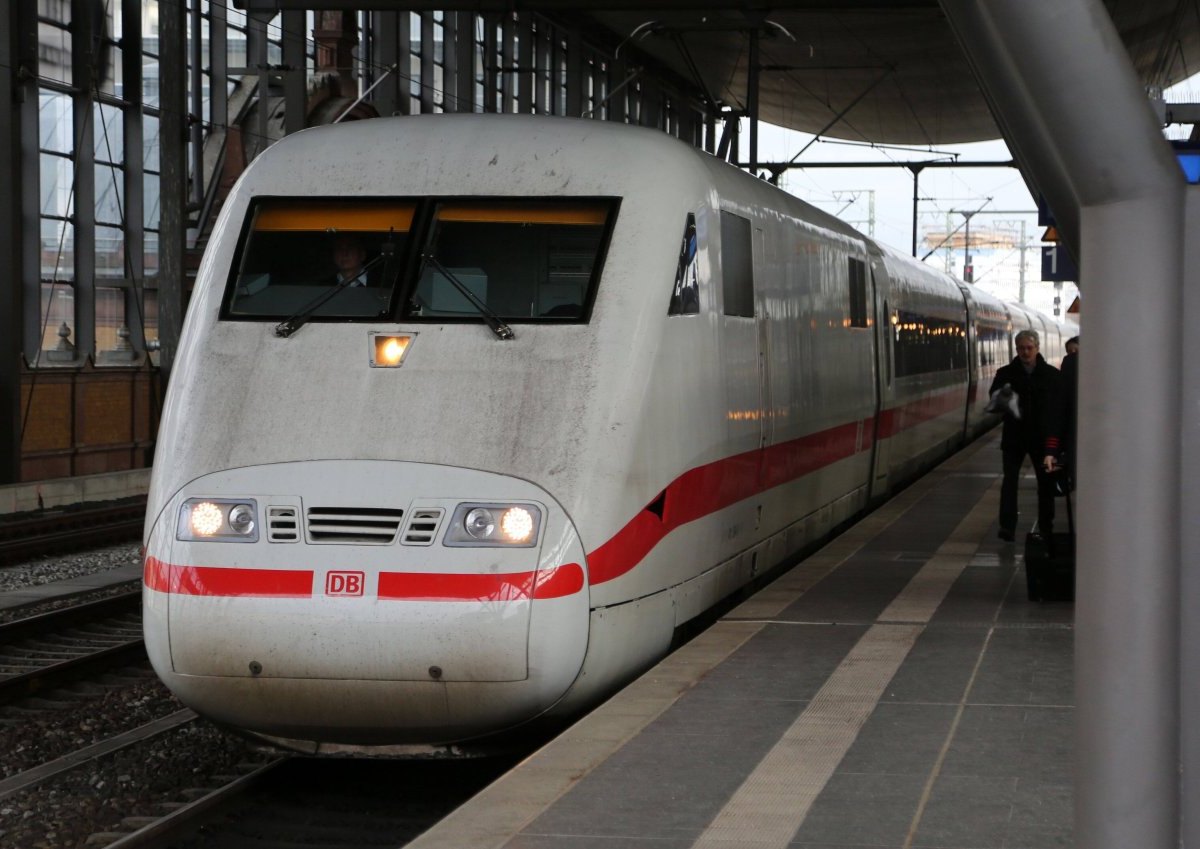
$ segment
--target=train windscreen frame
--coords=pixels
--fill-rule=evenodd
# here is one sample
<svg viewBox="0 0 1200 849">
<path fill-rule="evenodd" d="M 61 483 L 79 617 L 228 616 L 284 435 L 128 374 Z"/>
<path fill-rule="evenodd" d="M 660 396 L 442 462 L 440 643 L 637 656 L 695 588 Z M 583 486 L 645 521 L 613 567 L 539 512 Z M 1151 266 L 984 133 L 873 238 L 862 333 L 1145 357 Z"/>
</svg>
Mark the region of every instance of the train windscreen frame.
<svg viewBox="0 0 1200 849">
<path fill-rule="evenodd" d="M 309 321 L 480 322 L 486 313 L 512 323 L 587 323 L 619 206 L 618 198 L 320 198 L 258 197 L 251 204 L 238 243 L 222 303 L 221 319 L 240 321 L 271 321 L 304 313 Z"/>
</svg>

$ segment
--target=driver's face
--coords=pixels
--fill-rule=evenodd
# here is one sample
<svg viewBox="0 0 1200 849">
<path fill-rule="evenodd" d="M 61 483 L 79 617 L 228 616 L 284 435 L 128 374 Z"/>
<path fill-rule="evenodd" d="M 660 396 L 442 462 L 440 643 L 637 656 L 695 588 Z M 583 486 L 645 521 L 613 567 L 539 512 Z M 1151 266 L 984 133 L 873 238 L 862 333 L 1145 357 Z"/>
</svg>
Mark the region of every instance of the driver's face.
<svg viewBox="0 0 1200 849">
<path fill-rule="evenodd" d="M 340 241 L 335 244 L 334 251 L 334 262 L 340 272 L 345 273 L 357 272 L 362 266 L 366 254 L 364 249 L 356 243 L 348 241 Z"/>
</svg>

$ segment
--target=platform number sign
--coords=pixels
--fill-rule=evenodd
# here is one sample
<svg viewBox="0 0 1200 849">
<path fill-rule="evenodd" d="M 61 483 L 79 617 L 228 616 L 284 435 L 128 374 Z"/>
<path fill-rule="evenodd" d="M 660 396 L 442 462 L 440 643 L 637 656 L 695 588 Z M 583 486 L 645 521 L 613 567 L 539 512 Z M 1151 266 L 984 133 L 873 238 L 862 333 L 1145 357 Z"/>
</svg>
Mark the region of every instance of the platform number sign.
<svg viewBox="0 0 1200 849">
<path fill-rule="evenodd" d="M 1078 281 L 1079 277 L 1078 269 L 1073 259 L 1065 247 L 1059 244 L 1042 246 L 1042 269 L 1041 280 L 1046 281 Z"/>
<path fill-rule="evenodd" d="M 1041 280 L 1051 282 L 1077 282 L 1079 278 L 1078 267 L 1068 251 L 1061 243 L 1056 221 L 1044 198 L 1039 196 L 1038 203 L 1039 212 L 1038 223 L 1048 228 L 1042 236 L 1042 241 L 1052 243 L 1042 246 Z"/>
</svg>

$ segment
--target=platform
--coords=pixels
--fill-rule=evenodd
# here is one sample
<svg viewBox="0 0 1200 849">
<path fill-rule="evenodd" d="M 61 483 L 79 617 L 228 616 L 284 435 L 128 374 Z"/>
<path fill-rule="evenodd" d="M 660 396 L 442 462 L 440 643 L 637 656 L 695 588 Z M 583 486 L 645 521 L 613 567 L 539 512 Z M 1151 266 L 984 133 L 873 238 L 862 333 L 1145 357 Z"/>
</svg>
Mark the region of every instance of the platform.
<svg viewBox="0 0 1200 849">
<path fill-rule="evenodd" d="M 0 485 L 0 516 L 44 509 L 75 506 L 90 503 L 112 501 L 139 496 L 145 496 L 148 491 L 151 470 L 147 468 L 84 476 L 54 479 L 17 484 Z"/>
<path fill-rule="evenodd" d="M 1073 604 L 1027 602 L 1020 545 L 996 539 L 1001 462 L 996 434 L 968 447 L 750 599 L 423 835 L 409 849 L 500 847 L 511 849 L 733 849 L 737 847 L 1006 849 L 1072 846 Z M 1037 511 L 1032 469 L 1022 484 L 1020 540 Z"/>
</svg>

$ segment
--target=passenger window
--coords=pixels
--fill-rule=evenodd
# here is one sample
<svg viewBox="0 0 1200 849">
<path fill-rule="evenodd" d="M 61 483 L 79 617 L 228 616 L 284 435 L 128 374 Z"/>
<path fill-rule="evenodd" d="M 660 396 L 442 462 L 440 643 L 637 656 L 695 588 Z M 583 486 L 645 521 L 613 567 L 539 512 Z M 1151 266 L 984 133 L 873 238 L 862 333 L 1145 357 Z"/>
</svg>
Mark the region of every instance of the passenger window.
<svg viewBox="0 0 1200 849">
<path fill-rule="evenodd" d="M 897 378 L 937 371 L 958 369 L 967 367 L 965 325 L 955 320 L 929 316 L 900 309 L 893 318 L 895 332 L 894 347 L 895 374 Z"/>
<path fill-rule="evenodd" d="M 866 281 L 866 265 L 862 260 L 851 258 L 847 261 L 849 265 L 849 291 L 850 327 L 868 328 L 867 290 Z"/>
<path fill-rule="evenodd" d="M 750 221 L 737 215 L 722 211 L 721 216 L 722 265 L 723 281 L 724 311 L 725 315 L 754 317 L 754 307 L 752 246 Z"/>
<path fill-rule="evenodd" d="M 697 236 L 695 214 L 688 213 L 681 243 L 674 286 L 669 309 L 669 315 L 678 315 L 695 314 L 699 312 L 697 260 Z"/>
</svg>

